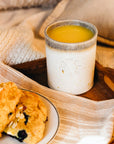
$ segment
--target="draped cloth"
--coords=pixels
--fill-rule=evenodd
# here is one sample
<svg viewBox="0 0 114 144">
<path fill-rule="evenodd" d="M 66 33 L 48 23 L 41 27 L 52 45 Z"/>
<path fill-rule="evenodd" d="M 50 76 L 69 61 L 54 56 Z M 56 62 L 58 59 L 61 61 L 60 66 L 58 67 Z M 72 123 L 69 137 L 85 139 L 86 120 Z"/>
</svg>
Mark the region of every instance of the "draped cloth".
<svg viewBox="0 0 114 144">
<path fill-rule="evenodd" d="M 57 144 L 75 144 L 77 143 L 82 144 L 84 140 L 87 144 L 92 143 L 96 140 L 96 143 L 104 144 L 108 144 L 111 139 L 113 134 L 114 122 L 114 98 L 112 92 L 112 98 L 110 99 L 99 101 L 95 101 L 95 97 L 91 100 L 86 97 L 86 98 L 79 96 L 71 95 L 67 93 L 56 91 L 41 85 L 37 82 L 31 79 L 25 75 L 16 70 L 11 67 L 13 65 L 29 62 L 36 60 L 41 59 L 46 57 L 45 50 L 45 39 L 41 38 L 44 27 L 48 24 L 50 16 L 53 18 L 53 21 L 59 20 L 59 17 L 53 16 L 58 8 L 59 5 L 59 11 L 58 15 L 61 16 L 69 13 L 64 11 L 68 5 L 67 2 L 65 6 L 63 2 L 68 0 L 63 0 L 54 8 L 41 8 L 41 7 L 25 9 L 19 9 L 3 11 L 0 11 L 0 82 L 12 81 L 16 83 L 18 87 L 30 90 L 37 92 L 46 97 L 55 105 L 59 113 L 60 119 L 60 124 L 59 129 L 55 137 L 50 143 Z M 108 46 L 104 45 L 97 45 L 96 60 L 101 64 L 106 67 L 114 68 L 114 54 L 113 43 L 108 43 L 107 42 Z M 113 91 L 114 84 L 113 78 L 108 77 L 107 89 L 111 89 Z M 105 31 L 105 39 L 109 41 L 113 41 L 113 36 L 108 39 L 108 35 Z M 77 0 L 77 4 L 76 9 L 78 10 L 80 7 Z M 106 77 L 104 77 L 103 80 L 107 81 Z M 70 3 L 69 7 L 72 5 Z M 103 29 L 102 31 L 101 35 L 103 33 Z M 108 98 L 108 92 L 107 95 Z"/>
</svg>

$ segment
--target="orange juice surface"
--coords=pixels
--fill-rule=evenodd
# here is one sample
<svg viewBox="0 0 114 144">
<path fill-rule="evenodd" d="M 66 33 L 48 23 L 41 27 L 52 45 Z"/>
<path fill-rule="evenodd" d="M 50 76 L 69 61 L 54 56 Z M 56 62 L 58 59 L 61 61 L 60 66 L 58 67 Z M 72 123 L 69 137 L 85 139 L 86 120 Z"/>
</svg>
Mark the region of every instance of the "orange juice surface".
<svg viewBox="0 0 114 144">
<path fill-rule="evenodd" d="M 53 29 L 48 29 L 47 33 L 49 37 L 53 39 L 54 40 L 67 43 L 74 43 L 86 41 L 92 38 L 93 36 L 93 32 L 90 30 L 84 27 L 75 25 L 63 25 L 65 26 L 60 26 Z"/>
</svg>

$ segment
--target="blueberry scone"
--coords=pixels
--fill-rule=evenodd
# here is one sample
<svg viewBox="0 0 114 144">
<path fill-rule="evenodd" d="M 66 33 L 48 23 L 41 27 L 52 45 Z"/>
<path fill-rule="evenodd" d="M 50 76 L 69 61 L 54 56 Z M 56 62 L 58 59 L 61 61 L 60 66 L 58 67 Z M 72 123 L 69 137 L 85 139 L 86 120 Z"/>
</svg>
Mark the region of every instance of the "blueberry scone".
<svg viewBox="0 0 114 144">
<path fill-rule="evenodd" d="M 23 91 L 24 95 L 25 96 L 21 97 L 20 101 L 17 106 L 16 109 L 16 115 L 15 120 L 11 121 L 10 123 L 4 131 L 9 135 L 16 138 L 20 141 L 22 142 L 22 141 L 28 144 L 35 144 L 40 141 L 43 137 L 44 132 L 45 128 L 45 126 L 47 119 L 47 110 L 44 104 L 40 99 L 37 94 L 27 91 Z"/>
<path fill-rule="evenodd" d="M 0 138 L 2 135 L 2 133 L 7 125 L 15 118 L 15 110 L 16 106 L 19 102 L 20 98 L 23 94 L 17 87 L 13 82 L 8 82 L 6 83 L 1 83 L 0 86 Z"/>
</svg>

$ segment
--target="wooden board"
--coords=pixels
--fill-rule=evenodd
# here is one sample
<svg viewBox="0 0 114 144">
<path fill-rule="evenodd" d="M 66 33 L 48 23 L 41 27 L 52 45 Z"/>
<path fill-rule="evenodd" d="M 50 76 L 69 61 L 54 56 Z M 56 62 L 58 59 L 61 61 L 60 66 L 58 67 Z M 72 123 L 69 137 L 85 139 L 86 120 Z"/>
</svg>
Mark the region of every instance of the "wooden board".
<svg viewBox="0 0 114 144">
<path fill-rule="evenodd" d="M 94 84 L 93 88 L 89 91 L 85 93 L 80 95 L 80 96 L 92 99 L 97 101 L 110 99 L 114 98 L 114 69 L 106 68 L 102 67 L 96 60 L 96 66 L 95 73 Z M 44 58 L 42 59 L 33 61 L 21 64 L 11 66 L 14 68 L 18 70 L 29 77 L 41 84 L 48 87 L 47 82 L 47 78 L 46 63 L 46 59 Z"/>
<path fill-rule="evenodd" d="M 93 88 L 87 92 L 83 94 L 79 95 L 82 97 L 88 98 L 96 101 L 100 101 L 110 99 L 114 99 L 114 69 L 107 68 L 103 67 L 96 61 L 95 73 L 94 84 Z M 46 64 L 46 60 L 44 57 L 43 59 L 37 60 L 30 62 L 25 63 L 16 65 L 12 65 L 12 67 L 16 69 L 26 75 L 32 79 L 45 86 L 48 87 L 47 82 L 47 77 Z M 110 144 L 114 144 L 114 131 L 113 134 Z"/>
</svg>

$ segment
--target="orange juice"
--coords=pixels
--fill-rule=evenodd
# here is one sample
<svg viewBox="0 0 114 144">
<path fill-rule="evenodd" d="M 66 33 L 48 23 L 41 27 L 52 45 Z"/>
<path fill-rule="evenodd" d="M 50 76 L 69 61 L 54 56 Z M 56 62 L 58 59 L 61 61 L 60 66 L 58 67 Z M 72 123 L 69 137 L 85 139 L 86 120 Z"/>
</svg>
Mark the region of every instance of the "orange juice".
<svg viewBox="0 0 114 144">
<path fill-rule="evenodd" d="M 59 26 L 55 28 L 52 29 L 48 29 L 47 33 L 49 37 L 53 39 L 54 40 L 61 42 L 68 43 L 74 43 L 86 41 L 92 38 L 94 34 L 93 33 L 92 31 L 84 27 L 76 25 L 65 25 L 63 26 Z"/>
</svg>

